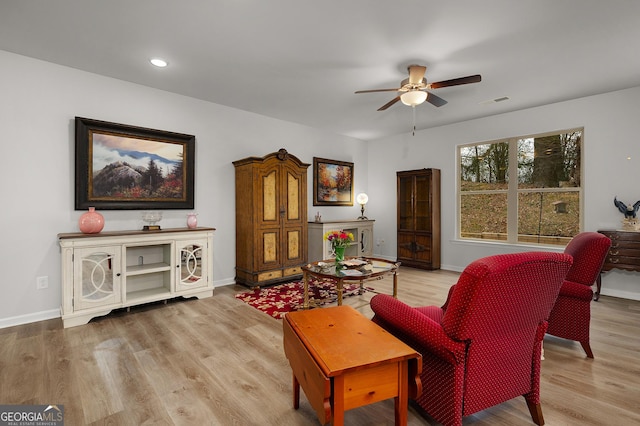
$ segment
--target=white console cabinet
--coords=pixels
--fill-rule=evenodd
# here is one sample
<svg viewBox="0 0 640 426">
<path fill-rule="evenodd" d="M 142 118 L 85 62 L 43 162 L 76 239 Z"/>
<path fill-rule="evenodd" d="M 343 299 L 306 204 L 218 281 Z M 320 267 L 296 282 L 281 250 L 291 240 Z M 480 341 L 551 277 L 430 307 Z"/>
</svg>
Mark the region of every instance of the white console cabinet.
<svg viewBox="0 0 640 426">
<path fill-rule="evenodd" d="M 335 257 L 329 242 L 324 240 L 324 233 L 331 231 L 338 231 L 342 230 L 353 234 L 354 240 L 345 251 L 345 256 L 372 256 L 373 252 L 373 230 L 374 220 L 354 220 L 350 221 L 308 222 L 308 256 L 309 262 L 331 259 Z"/>
<path fill-rule="evenodd" d="M 61 312 L 64 328 L 85 324 L 94 317 L 105 315 L 115 309 L 182 296 L 203 298 L 213 296 L 213 240 L 214 228 L 179 228 L 157 231 L 120 231 L 95 234 L 67 233 L 57 234 L 61 248 L 62 276 L 62 303 Z"/>
</svg>

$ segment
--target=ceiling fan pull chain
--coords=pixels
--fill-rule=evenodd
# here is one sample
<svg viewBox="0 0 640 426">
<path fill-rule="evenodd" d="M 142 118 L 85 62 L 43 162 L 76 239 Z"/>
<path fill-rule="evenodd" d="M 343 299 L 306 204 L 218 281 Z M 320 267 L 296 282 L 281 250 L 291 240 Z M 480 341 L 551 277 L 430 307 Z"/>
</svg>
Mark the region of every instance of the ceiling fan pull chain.
<svg viewBox="0 0 640 426">
<path fill-rule="evenodd" d="M 416 124 L 416 110 L 415 106 L 412 106 L 413 114 L 413 136 L 415 136 Z"/>
</svg>

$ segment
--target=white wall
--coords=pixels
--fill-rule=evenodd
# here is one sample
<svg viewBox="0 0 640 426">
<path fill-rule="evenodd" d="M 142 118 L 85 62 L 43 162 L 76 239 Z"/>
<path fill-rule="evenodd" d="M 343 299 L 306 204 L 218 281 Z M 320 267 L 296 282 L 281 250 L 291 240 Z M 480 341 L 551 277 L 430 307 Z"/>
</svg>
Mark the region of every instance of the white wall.
<svg viewBox="0 0 640 426">
<path fill-rule="evenodd" d="M 394 208 L 396 196 L 395 171 L 425 168 L 439 168 L 442 172 L 442 268 L 460 271 L 473 260 L 487 255 L 533 249 L 538 250 L 540 246 L 520 247 L 504 244 L 494 244 L 463 242 L 456 239 L 456 146 L 464 144 L 580 127 L 584 127 L 583 164 L 584 214 L 584 230 L 619 229 L 622 216 L 613 205 L 614 196 L 630 204 L 640 199 L 638 180 L 640 173 L 640 153 L 638 121 L 640 117 L 640 87 L 515 112 L 417 132 L 414 137 L 409 134 L 377 140 L 368 144 L 369 168 L 369 216 L 376 219 L 376 240 L 385 239 L 385 244 L 375 247 L 381 256 L 394 257 L 396 253 L 396 212 Z M 604 274 L 602 294 L 640 300 L 640 274 L 615 270 Z"/>
<path fill-rule="evenodd" d="M 77 221 L 82 212 L 74 210 L 74 117 L 77 116 L 196 135 L 196 207 L 200 225 L 217 228 L 214 244 L 214 285 L 224 285 L 233 282 L 235 262 L 235 197 L 233 161 L 249 156 L 261 156 L 284 148 L 305 162 L 312 163 L 313 156 L 355 162 L 354 193 L 365 191 L 371 196 L 365 215 L 375 220 L 375 239 L 386 241 L 373 249 L 377 255 L 392 258 L 396 256 L 396 171 L 427 167 L 441 168 L 442 172 L 443 269 L 461 270 L 472 260 L 489 254 L 522 250 L 513 246 L 464 243 L 455 240 L 455 147 L 459 144 L 584 126 L 585 186 L 585 229 L 617 228 L 620 216 L 613 206 L 613 195 L 627 202 L 635 202 L 640 196 L 637 182 L 640 154 L 637 142 L 635 121 L 640 115 L 640 88 L 581 99 L 418 132 L 371 142 L 366 142 L 197 100 L 0 51 L 0 136 L 5 160 L 0 170 L 2 189 L 0 264 L 3 274 L 0 280 L 0 327 L 60 316 L 60 263 L 57 233 L 78 231 Z M 639 274 L 611 271 L 605 275 L 602 293 L 640 299 Z M 310 166 L 308 212 L 310 221 L 319 210 L 324 220 L 353 219 L 360 215 L 359 207 L 314 207 L 312 203 L 312 175 Z M 102 211 L 106 220 L 105 231 L 142 228 L 139 211 Z M 161 225 L 168 228 L 184 226 L 187 210 L 166 210 Z M 49 276 L 49 289 L 36 291 L 37 276 Z"/>
<path fill-rule="evenodd" d="M 218 105 L 0 51 L 0 138 L 5 159 L 0 170 L 2 189 L 0 264 L 2 272 L 0 283 L 0 327 L 58 317 L 61 298 L 58 232 L 78 232 L 77 220 L 83 212 L 74 210 L 74 117 L 79 116 L 106 121 L 196 135 L 196 177 L 195 210 L 198 214 L 199 225 L 215 227 L 214 248 L 214 285 L 233 283 L 235 263 L 235 186 L 233 161 L 250 156 L 261 156 L 284 148 L 304 162 L 311 163 L 314 156 L 354 162 L 354 188 L 357 193 L 367 188 L 367 159 L 365 142 L 282 121 L 272 119 Z M 141 211 L 102 211 L 106 222 L 104 231 L 142 229 Z M 325 220 L 355 218 L 360 214 L 358 206 L 317 208 L 312 206 L 312 191 L 309 191 L 309 219 L 319 210 Z M 186 210 L 165 210 L 161 225 L 166 228 L 186 226 Z M 49 276 L 49 289 L 36 291 L 37 276 Z M 312 169 L 310 165 L 308 179 L 311 190 Z"/>
</svg>

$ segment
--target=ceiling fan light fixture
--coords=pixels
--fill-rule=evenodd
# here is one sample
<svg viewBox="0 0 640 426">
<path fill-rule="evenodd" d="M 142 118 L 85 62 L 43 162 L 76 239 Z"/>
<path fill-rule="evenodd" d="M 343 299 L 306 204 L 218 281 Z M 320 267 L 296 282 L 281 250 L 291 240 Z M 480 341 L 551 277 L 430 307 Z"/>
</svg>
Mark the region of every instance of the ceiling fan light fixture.
<svg viewBox="0 0 640 426">
<path fill-rule="evenodd" d="M 414 90 L 403 93 L 400 97 L 401 101 L 406 105 L 414 107 L 421 104 L 426 100 L 427 96 L 427 92 L 419 90 Z"/>
</svg>

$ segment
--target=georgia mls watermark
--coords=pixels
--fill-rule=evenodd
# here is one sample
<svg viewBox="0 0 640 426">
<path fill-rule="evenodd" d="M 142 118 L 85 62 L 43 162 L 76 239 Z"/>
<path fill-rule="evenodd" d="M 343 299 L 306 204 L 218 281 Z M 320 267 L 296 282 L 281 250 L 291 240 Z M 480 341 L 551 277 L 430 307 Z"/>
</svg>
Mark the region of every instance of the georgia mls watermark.
<svg viewBox="0 0 640 426">
<path fill-rule="evenodd" d="M 0 426 L 64 426 L 64 405 L 0 405 Z"/>
</svg>

